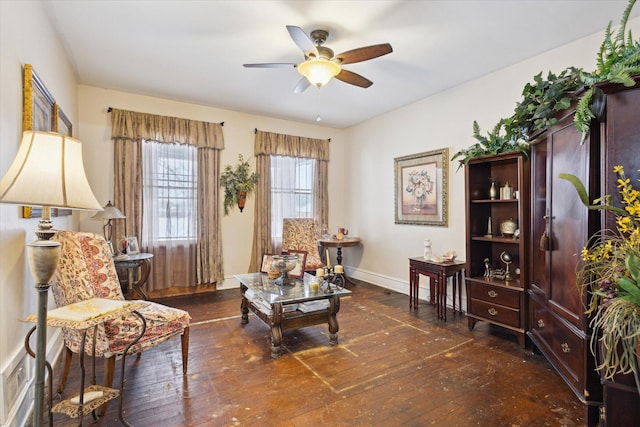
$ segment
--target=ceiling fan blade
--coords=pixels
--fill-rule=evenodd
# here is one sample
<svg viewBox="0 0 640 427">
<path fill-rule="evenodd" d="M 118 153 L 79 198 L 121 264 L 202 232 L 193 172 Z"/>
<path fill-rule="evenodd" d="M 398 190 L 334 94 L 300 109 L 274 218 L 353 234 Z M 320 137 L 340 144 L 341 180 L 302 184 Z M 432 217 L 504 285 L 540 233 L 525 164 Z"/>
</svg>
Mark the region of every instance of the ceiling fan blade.
<svg viewBox="0 0 640 427">
<path fill-rule="evenodd" d="M 297 64 L 293 63 L 255 63 L 253 64 L 243 64 L 244 67 L 251 68 L 296 68 Z"/>
<path fill-rule="evenodd" d="M 295 26 L 287 25 L 286 27 L 291 37 L 296 44 L 303 52 L 306 58 L 313 55 L 316 59 L 319 55 L 316 47 L 310 37 L 299 27 Z"/>
<path fill-rule="evenodd" d="M 341 53 L 335 56 L 335 59 L 339 60 L 341 64 L 347 64 L 361 62 L 385 55 L 391 53 L 393 50 L 389 42 L 384 44 L 381 44 L 364 47 L 351 50 Z"/>
<path fill-rule="evenodd" d="M 311 84 L 306 77 L 303 77 L 298 83 L 294 89 L 294 93 L 296 94 L 304 92 Z"/>
<path fill-rule="evenodd" d="M 358 74 L 344 69 L 342 69 L 340 73 L 334 77 L 346 83 L 361 87 L 366 88 L 370 87 L 373 83 L 373 82 Z"/>
</svg>

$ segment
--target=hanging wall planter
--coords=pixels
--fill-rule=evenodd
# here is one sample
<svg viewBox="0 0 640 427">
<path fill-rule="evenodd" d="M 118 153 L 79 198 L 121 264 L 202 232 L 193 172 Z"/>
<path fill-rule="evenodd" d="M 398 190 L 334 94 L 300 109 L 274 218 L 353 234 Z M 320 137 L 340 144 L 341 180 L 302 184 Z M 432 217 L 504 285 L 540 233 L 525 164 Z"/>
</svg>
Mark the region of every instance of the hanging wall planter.
<svg viewBox="0 0 640 427">
<path fill-rule="evenodd" d="M 244 160 L 243 156 L 239 155 L 239 162 L 236 166 L 226 165 L 223 172 L 220 177 L 220 184 L 224 189 L 224 214 L 227 215 L 236 204 L 242 213 L 246 202 L 246 197 L 252 193 L 258 180 L 259 176 L 256 172 L 250 172 L 250 167 L 249 162 Z"/>
</svg>

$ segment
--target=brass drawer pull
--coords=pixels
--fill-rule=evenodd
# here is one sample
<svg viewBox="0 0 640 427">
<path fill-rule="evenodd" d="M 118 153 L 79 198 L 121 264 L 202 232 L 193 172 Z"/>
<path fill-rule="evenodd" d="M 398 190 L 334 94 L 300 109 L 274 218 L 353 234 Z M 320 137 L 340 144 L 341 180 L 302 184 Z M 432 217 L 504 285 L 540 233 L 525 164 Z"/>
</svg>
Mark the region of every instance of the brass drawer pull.
<svg viewBox="0 0 640 427">
<path fill-rule="evenodd" d="M 570 352 L 570 348 L 568 344 L 566 343 L 562 343 L 561 346 L 561 348 L 564 353 L 568 353 Z"/>
<path fill-rule="evenodd" d="M 488 312 L 491 316 L 495 316 L 499 313 L 498 312 L 497 310 L 493 308 L 489 308 L 488 311 Z"/>
<path fill-rule="evenodd" d="M 539 328 L 543 328 L 545 325 L 543 320 L 541 319 L 539 320 L 538 320 L 537 324 Z"/>
<path fill-rule="evenodd" d="M 498 293 L 493 290 L 489 290 L 491 291 L 488 291 L 488 296 L 492 298 L 496 298 L 498 295 Z"/>
</svg>

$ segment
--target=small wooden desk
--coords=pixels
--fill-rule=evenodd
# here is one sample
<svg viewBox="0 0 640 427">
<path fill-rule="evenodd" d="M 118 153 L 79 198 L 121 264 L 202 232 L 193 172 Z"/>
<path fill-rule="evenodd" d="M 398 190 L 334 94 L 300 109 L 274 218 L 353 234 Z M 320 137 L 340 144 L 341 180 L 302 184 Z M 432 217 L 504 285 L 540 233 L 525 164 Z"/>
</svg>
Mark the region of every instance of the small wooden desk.
<svg viewBox="0 0 640 427">
<path fill-rule="evenodd" d="M 149 276 L 151 268 L 151 264 L 150 260 L 154 255 L 150 253 L 138 253 L 129 255 L 125 258 L 118 259 L 116 256 L 113 259 L 115 266 L 118 271 L 126 271 L 126 275 L 124 280 L 121 279 L 121 285 L 123 281 L 126 283 L 126 289 L 123 289 L 123 292 L 126 296 L 131 290 L 135 292 L 145 300 L 149 300 L 149 297 L 147 293 L 143 288 Z"/>
<path fill-rule="evenodd" d="M 422 257 L 409 258 L 410 264 L 410 308 L 418 309 L 419 275 L 421 274 L 430 278 L 430 304 L 436 306 L 438 318 L 446 321 L 446 304 L 447 282 L 447 278 L 453 278 L 452 284 L 453 300 L 453 311 L 456 312 L 456 291 L 458 294 L 458 303 L 459 311 L 462 311 L 461 297 L 463 273 L 467 264 L 463 261 L 439 262 L 426 260 Z"/>
<path fill-rule="evenodd" d="M 328 239 L 322 238 L 317 241 L 319 246 L 321 259 L 323 258 L 324 254 L 326 248 L 333 247 L 337 248 L 337 264 L 342 266 L 342 248 L 347 247 L 352 247 L 357 246 L 361 244 L 361 239 L 358 237 L 345 237 L 342 239 L 334 239 L 330 238 Z M 344 277 L 347 282 L 355 284 L 349 280 L 345 273 Z M 330 260 L 325 260 L 325 265 L 328 261 Z"/>
</svg>

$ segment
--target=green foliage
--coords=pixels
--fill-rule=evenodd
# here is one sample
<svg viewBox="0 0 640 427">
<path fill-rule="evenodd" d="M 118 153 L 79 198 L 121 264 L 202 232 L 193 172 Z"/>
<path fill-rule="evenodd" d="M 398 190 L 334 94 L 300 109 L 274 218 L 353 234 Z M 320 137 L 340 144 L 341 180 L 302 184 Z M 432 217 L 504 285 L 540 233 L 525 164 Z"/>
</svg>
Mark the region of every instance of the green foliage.
<svg viewBox="0 0 640 427">
<path fill-rule="evenodd" d="M 522 93 L 523 99 L 516 106 L 511 121 L 511 127 L 517 137 L 524 138 L 532 132 L 552 126 L 557 122 L 555 116 L 558 111 L 568 109 L 571 105 L 570 92 L 574 91 L 583 86 L 581 76 L 582 70 L 574 67 L 569 67 L 557 75 L 549 71 L 545 80 L 542 76 L 542 71 L 534 77 L 534 81 L 525 85 Z"/>
<path fill-rule="evenodd" d="M 597 55 L 597 69 L 590 73 L 583 73 L 582 78 L 588 88 L 578 102 L 574 122 L 576 127 L 582 134 L 581 144 L 583 143 L 589 131 L 591 120 L 596 117 L 593 109 L 598 89 L 594 87 L 597 83 L 606 82 L 618 83 L 629 87 L 635 84 L 632 76 L 640 73 L 640 40 L 634 40 L 631 30 L 626 34 L 626 27 L 629 16 L 636 0 L 630 0 L 623 14 L 619 29 L 614 37 L 612 31 L 612 21 L 607 25 L 604 38 Z"/>
<path fill-rule="evenodd" d="M 246 162 L 240 153 L 238 163 L 234 168 L 230 165 L 226 165 L 223 172 L 220 177 L 220 184 L 224 189 L 224 215 L 228 215 L 231 209 L 237 204 L 240 197 L 240 192 L 245 192 L 249 194 L 253 191 L 260 176 L 255 172 L 250 172 L 250 167 L 248 159 Z"/>
<path fill-rule="evenodd" d="M 508 130 L 509 119 L 502 119 L 496 124 L 492 130 L 487 132 L 487 136 L 480 135 L 480 128 L 476 120 L 473 123 L 473 137 L 479 142 L 454 154 L 451 160 L 458 158 L 462 158 L 465 165 L 471 159 L 487 155 L 492 155 L 511 152 L 521 152 L 528 154 L 529 150 L 529 146 L 526 142 L 513 139 Z M 462 166 L 461 162 L 458 169 Z"/>
</svg>

